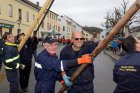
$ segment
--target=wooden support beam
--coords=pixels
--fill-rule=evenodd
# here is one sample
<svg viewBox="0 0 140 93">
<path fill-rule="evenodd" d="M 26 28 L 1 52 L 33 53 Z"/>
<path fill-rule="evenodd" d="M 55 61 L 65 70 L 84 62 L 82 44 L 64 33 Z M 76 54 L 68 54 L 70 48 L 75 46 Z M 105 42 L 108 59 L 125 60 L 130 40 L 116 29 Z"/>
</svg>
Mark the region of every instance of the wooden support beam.
<svg viewBox="0 0 140 93">
<path fill-rule="evenodd" d="M 139 4 L 140 0 L 135 1 L 134 3 L 129 9 L 126 13 L 117 23 L 113 28 L 111 32 L 107 35 L 105 39 L 101 42 L 99 44 L 96 48 L 92 53 L 92 56 L 95 58 L 104 48 L 109 42 L 111 38 L 115 36 L 120 30 L 121 32 L 121 30 L 125 25 L 139 9 L 140 7 L 136 4 Z M 73 83 L 83 71 L 86 70 L 89 65 L 90 64 L 82 64 L 76 71 L 72 76 L 71 79 Z M 67 89 L 66 85 L 62 85 L 64 86 L 56 93 L 62 93 Z"/>
<path fill-rule="evenodd" d="M 24 40 L 22 40 L 19 46 L 18 50 L 20 51 L 23 46 L 27 40 L 30 36 L 36 26 L 39 22 L 42 16 L 46 11 L 49 7 L 49 6 L 53 0 L 46 0 L 45 4 L 43 6 L 37 15 L 35 20 L 33 21 L 31 26 L 30 26 L 28 31 L 25 35 L 25 36 Z"/>
<path fill-rule="evenodd" d="M 137 3 L 140 8 L 140 0 L 137 0 Z"/>
</svg>

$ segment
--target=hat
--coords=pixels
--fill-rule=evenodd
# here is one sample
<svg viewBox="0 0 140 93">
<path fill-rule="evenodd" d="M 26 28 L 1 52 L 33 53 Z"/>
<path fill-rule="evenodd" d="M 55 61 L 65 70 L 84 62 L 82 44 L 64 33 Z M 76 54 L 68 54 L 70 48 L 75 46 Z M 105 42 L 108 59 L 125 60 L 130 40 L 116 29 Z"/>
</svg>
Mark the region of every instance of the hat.
<svg viewBox="0 0 140 93">
<path fill-rule="evenodd" d="M 57 37 L 56 39 L 56 35 L 52 34 L 48 34 L 43 41 L 43 43 L 51 43 L 58 42 Z"/>
</svg>

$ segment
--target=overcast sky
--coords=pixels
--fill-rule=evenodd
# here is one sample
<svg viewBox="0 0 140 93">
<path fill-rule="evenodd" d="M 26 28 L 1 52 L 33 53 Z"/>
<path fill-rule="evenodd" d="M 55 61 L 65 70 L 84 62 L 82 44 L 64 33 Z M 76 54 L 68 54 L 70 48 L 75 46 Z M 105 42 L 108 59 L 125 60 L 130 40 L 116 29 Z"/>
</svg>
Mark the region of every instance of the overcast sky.
<svg viewBox="0 0 140 93">
<path fill-rule="evenodd" d="M 102 27 L 101 24 L 105 22 L 105 17 L 107 12 L 113 9 L 113 7 L 119 7 L 121 5 L 122 1 L 123 0 L 55 0 L 51 8 L 51 10 L 59 15 L 66 15 L 68 16 L 78 23 L 82 26 L 86 26 L 84 25 L 91 26 Z M 41 6 L 44 4 L 45 0 L 29 0 L 35 3 L 38 1 L 39 1 Z M 129 5 L 132 5 L 133 4 L 135 0 L 129 0 Z"/>
</svg>

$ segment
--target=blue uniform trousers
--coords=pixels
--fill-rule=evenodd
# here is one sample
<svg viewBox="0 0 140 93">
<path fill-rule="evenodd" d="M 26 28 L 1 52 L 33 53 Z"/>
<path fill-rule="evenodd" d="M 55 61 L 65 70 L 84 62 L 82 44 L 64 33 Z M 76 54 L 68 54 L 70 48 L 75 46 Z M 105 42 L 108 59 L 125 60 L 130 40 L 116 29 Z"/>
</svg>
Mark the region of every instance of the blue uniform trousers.
<svg viewBox="0 0 140 93">
<path fill-rule="evenodd" d="M 10 89 L 9 93 L 19 93 L 19 80 L 18 71 L 17 70 L 13 70 L 9 71 L 6 70 L 6 73 L 7 79 L 10 84 Z"/>
</svg>

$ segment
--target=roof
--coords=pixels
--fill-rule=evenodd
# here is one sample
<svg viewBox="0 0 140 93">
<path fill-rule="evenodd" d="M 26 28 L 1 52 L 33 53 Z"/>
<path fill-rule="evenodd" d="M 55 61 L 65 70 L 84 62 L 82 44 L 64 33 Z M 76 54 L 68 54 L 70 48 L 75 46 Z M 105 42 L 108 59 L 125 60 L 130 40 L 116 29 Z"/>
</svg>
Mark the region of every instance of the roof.
<svg viewBox="0 0 140 93">
<path fill-rule="evenodd" d="M 39 10 L 43 7 L 37 5 L 37 4 L 34 3 L 29 0 L 22 0 L 22 1 L 31 6 Z M 50 10 L 48 11 L 51 12 L 58 16 L 58 14 Z"/>
<path fill-rule="evenodd" d="M 41 9 L 41 7 L 34 3 L 28 0 L 22 0 L 22 1 L 31 6 L 39 10 Z"/>
</svg>

